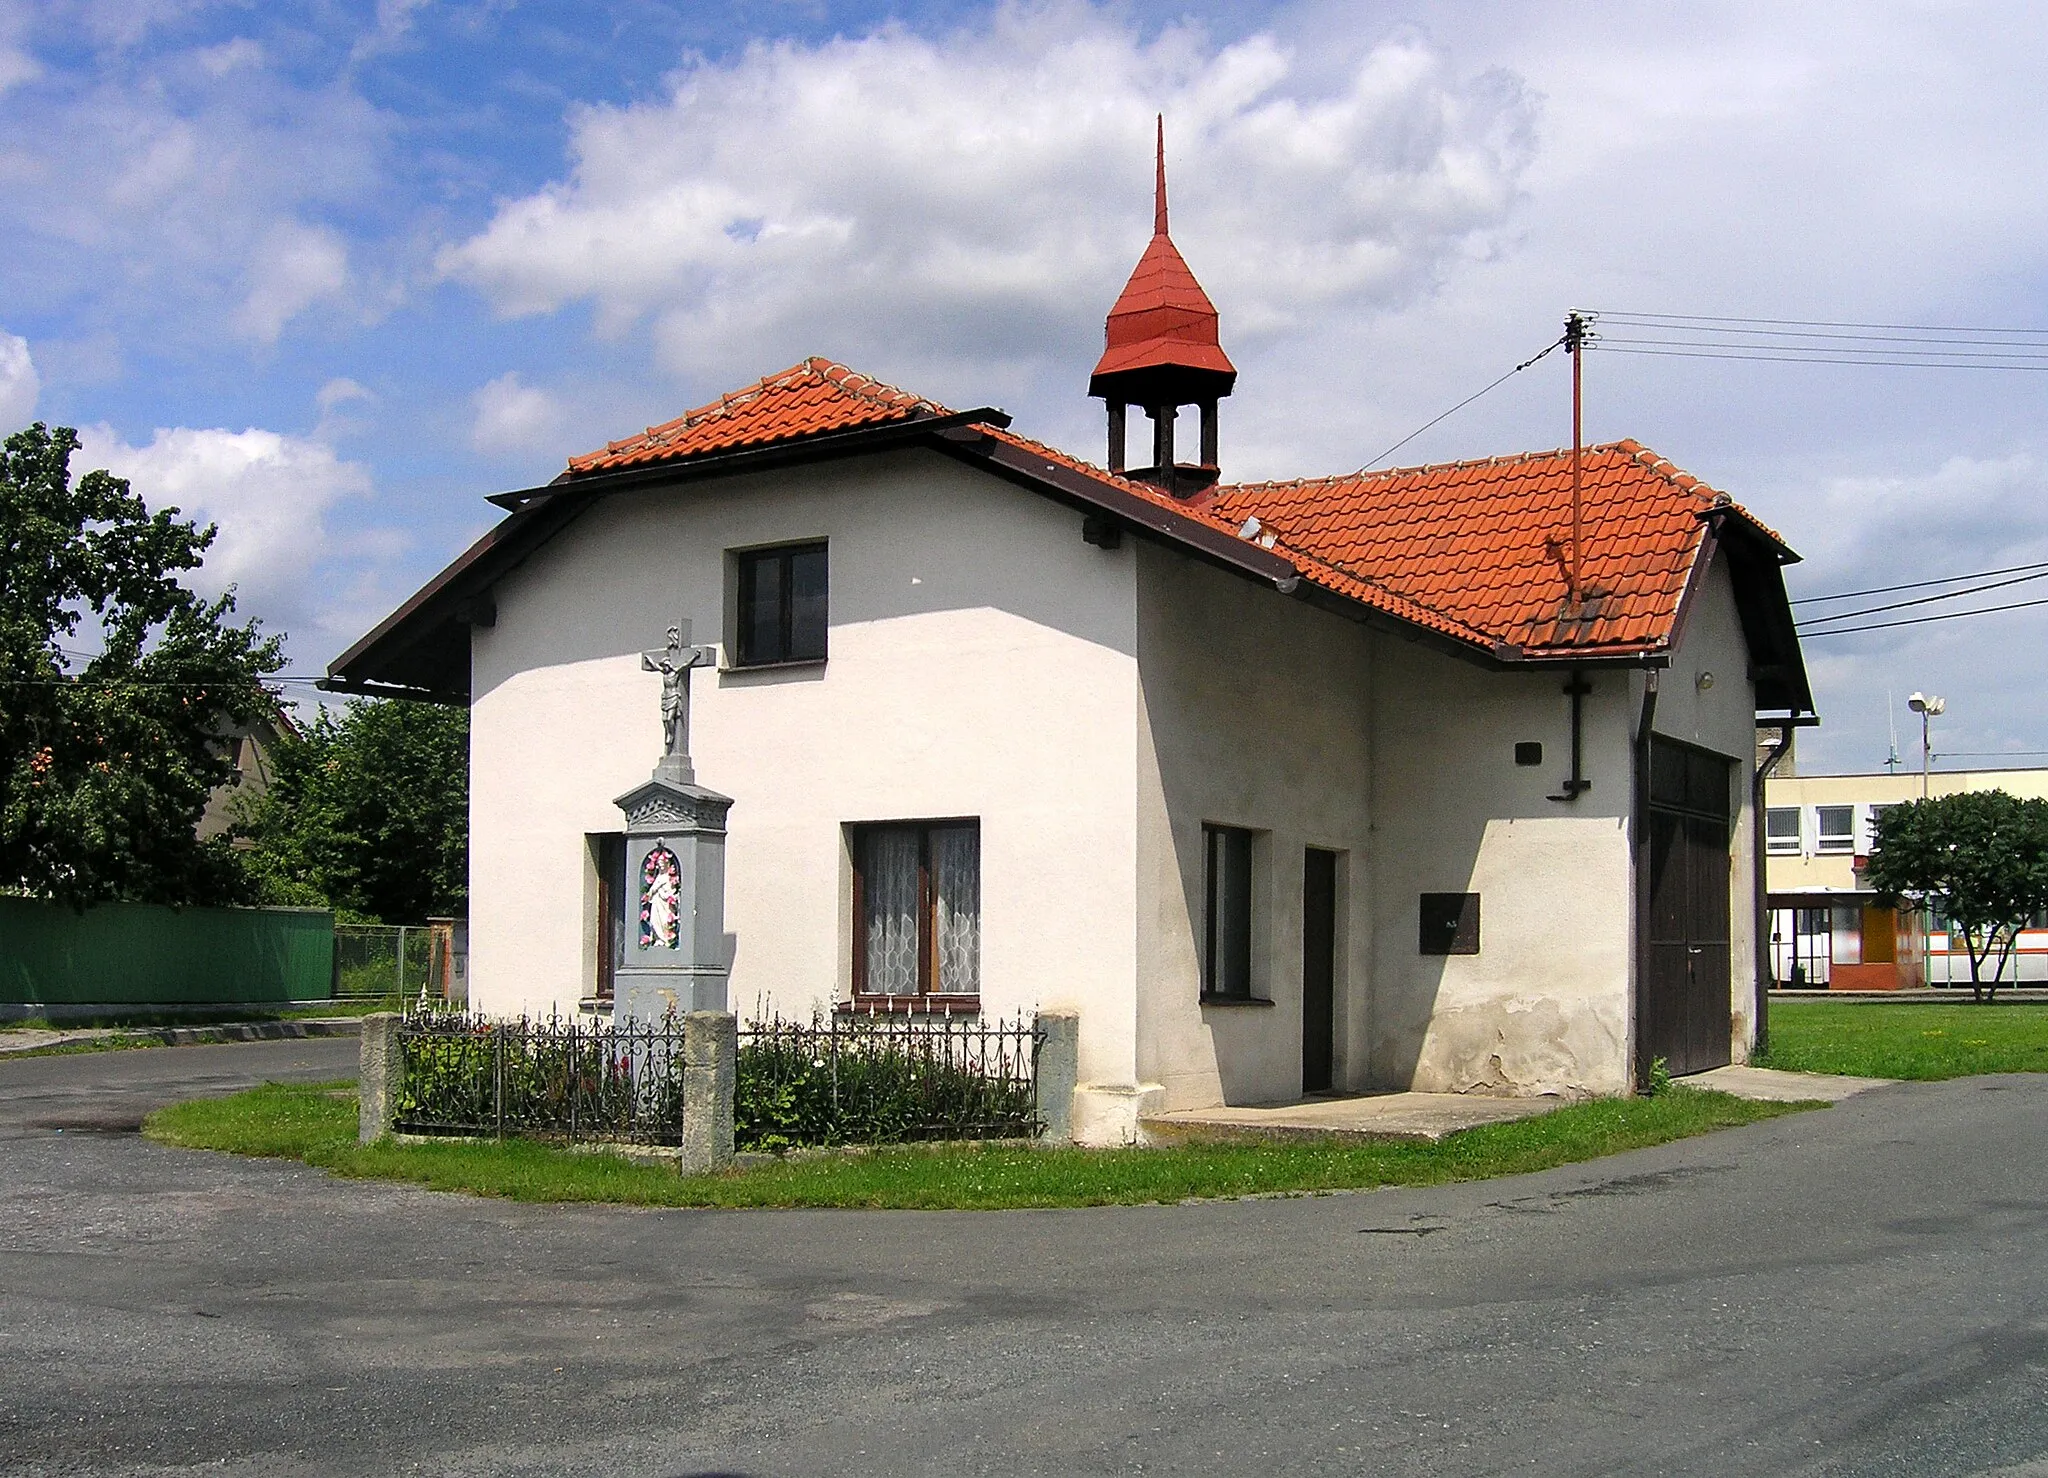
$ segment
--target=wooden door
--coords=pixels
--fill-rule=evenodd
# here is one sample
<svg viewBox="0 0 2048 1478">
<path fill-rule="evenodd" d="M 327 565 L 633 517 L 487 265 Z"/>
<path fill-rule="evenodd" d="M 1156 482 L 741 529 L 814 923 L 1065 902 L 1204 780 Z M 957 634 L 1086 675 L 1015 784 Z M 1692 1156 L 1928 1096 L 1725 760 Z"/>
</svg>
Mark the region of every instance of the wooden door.
<svg viewBox="0 0 2048 1478">
<path fill-rule="evenodd" d="M 1639 917 L 1643 934 L 1642 965 L 1637 994 L 1637 1069 L 1639 1081 L 1646 1077 L 1654 1060 L 1661 1057 L 1673 1075 L 1702 1071 L 1731 1061 L 1731 759 L 1660 738 L 1652 738 L 1645 816 L 1645 858 Z"/>
<path fill-rule="evenodd" d="M 1303 885 L 1303 959 L 1302 1084 L 1304 1093 L 1327 1092 L 1333 1085 L 1337 853 L 1309 847 L 1304 854 Z"/>
</svg>

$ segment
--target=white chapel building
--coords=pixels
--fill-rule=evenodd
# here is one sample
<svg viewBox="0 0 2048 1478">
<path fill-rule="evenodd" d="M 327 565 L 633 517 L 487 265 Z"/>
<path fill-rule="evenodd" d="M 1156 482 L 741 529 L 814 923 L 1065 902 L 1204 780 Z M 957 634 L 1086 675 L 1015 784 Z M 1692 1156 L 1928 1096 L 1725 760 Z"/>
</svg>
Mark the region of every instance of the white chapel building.
<svg viewBox="0 0 2048 1478">
<path fill-rule="evenodd" d="M 1678 1073 L 1744 1059 L 1755 1036 L 1759 978 L 1756 729 L 1811 721 L 1812 703 L 1780 570 L 1797 556 L 1741 507 L 1629 440 L 1583 450 L 1577 525 L 1569 450 L 1278 484 L 1223 481 L 1218 406 L 1236 381 L 1211 304 L 1167 234 L 1162 171 L 1156 232 L 1112 313 L 1088 391 L 1107 403 L 1106 466 L 1027 440 L 994 408 L 955 410 L 817 357 L 578 459 L 549 485 L 494 497 L 505 518 L 329 668 L 331 689 L 468 705 L 472 719 L 470 1002 L 494 1015 L 604 1010 L 633 900 L 615 799 L 645 780 L 662 747 L 661 681 L 639 659 L 682 619 L 719 660 L 695 674 L 689 745 L 701 783 L 732 798 L 726 859 L 729 998 L 735 1011 L 1079 1012 L 1078 1138 L 1118 1143 L 1155 1111 L 1398 1088 L 1514 1095 L 1627 1093 L 1658 1057 Z M 1128 466 L 1129 406 L 1150 420 L 1144 466 Z"/>
</svg>

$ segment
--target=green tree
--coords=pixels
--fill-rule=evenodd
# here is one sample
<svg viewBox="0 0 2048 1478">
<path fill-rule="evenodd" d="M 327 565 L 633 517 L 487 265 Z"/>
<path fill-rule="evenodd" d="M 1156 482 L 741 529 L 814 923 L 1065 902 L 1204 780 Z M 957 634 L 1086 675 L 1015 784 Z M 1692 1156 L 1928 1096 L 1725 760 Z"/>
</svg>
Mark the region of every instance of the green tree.
<svg viewBox="0 0 2048 1478">
<path fill-rule="evenodd" d="M 2022 799 L 1994 790 L 1965 792 L 1892 806 L 1879 812 L 1866 879 L 1885 907 L 1904 903 L 1938 910 L 1968 950 L 1974 999 L 1991 999 L 2015 948 L 2019 932 L 2035 914 L 2048 906 L 2048 800 Z M 1988 982 L 1984 971 L 1996 959 Z"/>
<path fill-rule="evenodd" d="M 393 700 L 354 700 L 340 714 L 323 709 L 301 733 L 281 740 L 268 791 L 243 807 L 242 829 L 253 844 L 243 858 L 265 902 L 326 904 L 386 923 L 416 923 L 430 916 L 460 914 L 466 899 L 468 796 L 468 714 L 461 708 Z"/>
<path fill-rule="evenodd" d="M 247 895 L 249 883 L 224 837 L 200 841 L 194 831 L 210 792 L 236 778 L 231 747 L 220 740 L 275 702 L 260 680 L 283 665 L 279 639 L 261 637 L 256 621 L 231 626 L 232 594 L 206 602 L 179 579 L 200 565 L 216 530 L 177 519 L 175 507 L 151 512 L 125 481 L 100 470 L 70 479 L 76 432 L 37 423 L 0 443 L 0 826 L 0 886 L 80 906 L 120 899 L 181 905 L 233 902 Z M 82 660 L 70 649 L 90 641 L 102 650 Z"/>
</svg>

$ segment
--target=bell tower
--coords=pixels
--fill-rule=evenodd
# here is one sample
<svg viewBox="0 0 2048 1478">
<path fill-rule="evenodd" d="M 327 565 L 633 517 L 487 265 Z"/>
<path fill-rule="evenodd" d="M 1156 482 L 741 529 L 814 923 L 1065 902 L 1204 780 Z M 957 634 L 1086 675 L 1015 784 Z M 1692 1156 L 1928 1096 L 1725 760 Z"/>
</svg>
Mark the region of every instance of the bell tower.
<svg viewBox="0 0 2048 1478">
<path fill-rule="evenodd" d="M 1105 350 L 1091 376 L 1089 394 L 1106 400 L 1108 415 L 1108 469 L 1153 484 L 1186 499 L 1215 484 L 1219 480 L 1217 402 L 1233 390 L 1237 372 L 1219 344 L 1219 314 L 1169 237 L 1162 115 L 1158 121 L 1154 234 L 1107 318 Z M 1153 421 L 1150 465 L 1127 470 L 1127 407 L 1136 405 Z M 1192 405 L 1200 409 L 1200 460 L 1194 464 L 1177 461 L 1175 430 L 1180 407 Z"/>
</svg>

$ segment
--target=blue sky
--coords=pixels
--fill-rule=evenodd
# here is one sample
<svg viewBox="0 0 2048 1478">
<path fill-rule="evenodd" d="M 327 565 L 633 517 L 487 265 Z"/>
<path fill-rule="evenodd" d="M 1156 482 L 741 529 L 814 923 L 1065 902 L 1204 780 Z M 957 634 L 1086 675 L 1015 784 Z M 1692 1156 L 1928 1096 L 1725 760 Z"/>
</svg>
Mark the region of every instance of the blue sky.
<svg viewBox="0 0 2048 1478">
<path fill-rule="evenodd" d="M 1101 433 L 1084 385 L 1106 309 L 1149 229 L 1150 115 L 1167 111 L 1177 240 L 1219 304 L 1242 382 L 1224 417 L 1226 473 L 1242 477 L 1348 471 L 1546 343 L 1568 306 L 1872 322 L 2047 328 L 2048 19 L 2026 4 L 1340 4 L 474 4 L 0 1 L 0 420 L 79 425 L 92 457 L 223 528 L 210 574 L 291 639 L 294 668 L 315 671 L 490 522 L 484 494 L 547 480 L 566 458 L 817 351 L 955 404 L 1003 403 L 1028 431 L 1093 456 Z M 1588 364 L 1590 438 L 1634 436 L 1747 503 L 1809 556 L 1794 582 L 1809 595 L 2048 558 L 2047 376 L 1593 356 Z M 1808 651 L 1828 723 L 1801 751 L 1808 766 L 1869 767 L 1884 759 L 1886 693 L 1946 692 L 1945 751 L 2048 751 L 2048 609 L 1816 642 Z M 1403 463 L 1552 446 L 1567 438 L 1565 366 L 1555 356 L 1402 449 Z"/>
</svg>

